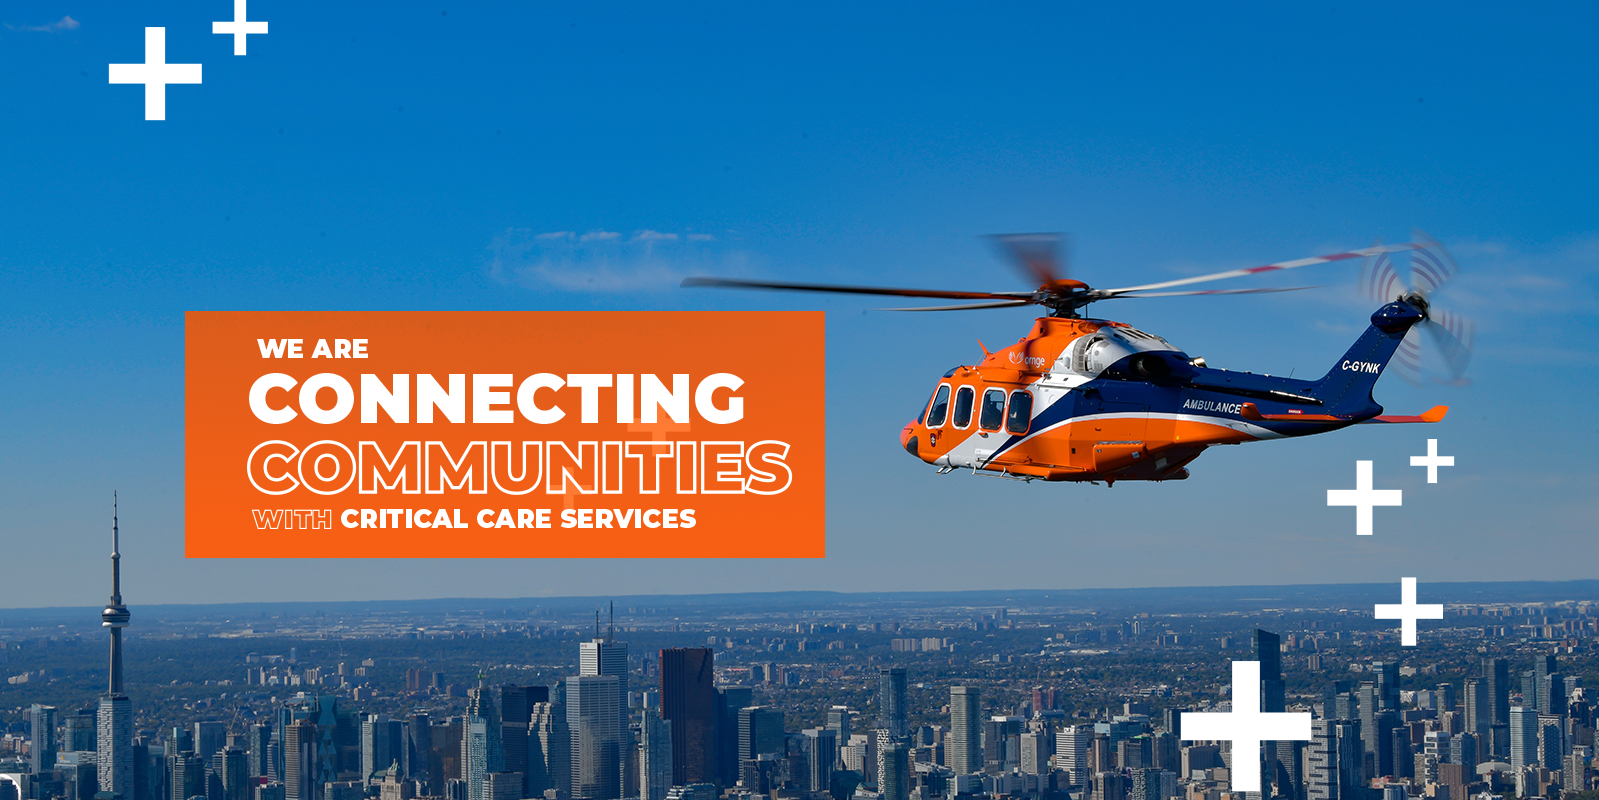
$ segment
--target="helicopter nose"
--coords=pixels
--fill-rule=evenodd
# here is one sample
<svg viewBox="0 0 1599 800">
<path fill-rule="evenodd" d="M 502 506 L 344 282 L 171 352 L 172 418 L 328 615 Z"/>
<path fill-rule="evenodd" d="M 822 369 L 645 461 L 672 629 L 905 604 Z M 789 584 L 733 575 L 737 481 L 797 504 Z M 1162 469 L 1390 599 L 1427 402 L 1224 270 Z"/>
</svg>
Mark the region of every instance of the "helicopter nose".
<svg viewBox="0 0 1599 800">
<path fill-rule="evenodd" d="M 918 447 L 919 447 L 918 437 L 914 435 L 914 425 L 907 425 L 902 431 L 900 437 L 901 444 L 907 452 L 913 456 L 919 457 Z"/>
</svg>

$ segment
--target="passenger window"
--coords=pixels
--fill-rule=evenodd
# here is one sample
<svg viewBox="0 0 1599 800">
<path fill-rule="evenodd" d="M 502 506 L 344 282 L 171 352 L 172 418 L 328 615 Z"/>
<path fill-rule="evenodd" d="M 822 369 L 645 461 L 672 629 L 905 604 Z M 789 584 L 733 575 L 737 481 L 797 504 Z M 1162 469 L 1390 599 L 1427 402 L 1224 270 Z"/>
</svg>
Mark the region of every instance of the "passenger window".
<svg viewBox="0 0 1599 800">
<path fill-rule="evenodd" d="M 1007 416 L 1006 431 L 1012 434 L 1021 435 L 1027 433 L 1030 423 L 1033 397 L 1029 392 L 1019 390 L 1011 393 L 1009 412 Z"/>
<path fill-rule="evenodd" d="M 975 398 L 975 390 L 968 386 L 962 386 L 956 392 L 953 425 L 960 430 L 969 427 Z"/>
<path fill-rule="evenodd" d="M 949 384 L 944 384 L 939 386 L 932 401 L 930 413 L 928 413 L 927 426 L 932 429 L 941 426 L 946 422 L 950 392 Z"/>
<path fill-rule="evenodd" d="M 1005 416 L 1005 391 L 1001 389 L 990 389 L 985 392 L 979 423 L 982 430 L 998 431 Z"/>
</svg>

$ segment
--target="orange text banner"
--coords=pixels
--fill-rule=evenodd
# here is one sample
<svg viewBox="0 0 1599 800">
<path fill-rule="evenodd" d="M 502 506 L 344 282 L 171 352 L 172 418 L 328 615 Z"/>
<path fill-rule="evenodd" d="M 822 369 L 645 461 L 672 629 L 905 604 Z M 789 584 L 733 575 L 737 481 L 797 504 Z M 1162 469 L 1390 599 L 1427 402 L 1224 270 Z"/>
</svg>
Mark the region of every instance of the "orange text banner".
<svg viewBox="0 0 1599 800">
<path fill-rule="evenodd" d="M 186 314 L 186 556 L 197 557 L 820 557 L 824 556 L 824 320 L 822 312 L 615 312 L 601 311 L 449 312 L 207 312 Z"/>
</svg>

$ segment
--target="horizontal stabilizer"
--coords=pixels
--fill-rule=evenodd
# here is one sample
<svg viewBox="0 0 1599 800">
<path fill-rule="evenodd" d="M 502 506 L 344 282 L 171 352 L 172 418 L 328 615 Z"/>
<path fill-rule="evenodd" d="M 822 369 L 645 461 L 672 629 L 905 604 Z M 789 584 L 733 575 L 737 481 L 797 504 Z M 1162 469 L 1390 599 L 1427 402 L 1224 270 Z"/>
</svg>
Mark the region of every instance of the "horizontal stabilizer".
<svg viewBox="0 0 1599 800">
<path fill-rule="evenodd" d="M 1443 420 L 1449 409 L 1445 406 L 1439 405 L 1432 408 L 1423 414 L 1415 416 L 1395 415 L 1382 415 L 1366 420 L 1360 424 L 1383 423 L 1435 423 Z"/>
<path fill-rule="evenodd" d="M 1253 421 L 1282 421 L 1305 422 L 1338 423 L 1346 423 L 1350 421 L 1350 417 L 1346 416 L 1320 414 L 1307 414 L 1298 409 L 1292 409 L 1286 414 L 1263 414 L 1254 403 L 1243 403 L 1239 414 L 1245 419 Z"/>
</svg>

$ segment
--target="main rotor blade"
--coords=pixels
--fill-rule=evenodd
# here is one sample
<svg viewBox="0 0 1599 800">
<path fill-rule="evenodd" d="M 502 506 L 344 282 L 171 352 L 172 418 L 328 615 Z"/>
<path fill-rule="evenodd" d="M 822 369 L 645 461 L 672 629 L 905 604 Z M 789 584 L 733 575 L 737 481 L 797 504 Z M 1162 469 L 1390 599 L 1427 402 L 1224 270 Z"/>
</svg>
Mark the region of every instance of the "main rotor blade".
<svg viewBox="0 0 1599 800">
<path fill-rule="evenodd" d="M 1160 297 L 1189 296 L 1202 295 L 1227 295 L 1284 292 L 1322 288 L 1318 286 L 1299 286 L 1297 287 L 1282 287 L 1226 290 L 1198 290 L 1128 294 L 1116 294 L 1104 299 L 1130 299 Z"/>
<path fill-rule="evenodd" d="M 1008 300 L 982 303 L 955 305 L 923 307 L 902 307 L 879 309 L 885 311 L 903 311 L 916 312 L 939 311 L 953 311 L 1000 308 L 1025 306 L 1035 304 L 1030 300 Z"/>
<path fill-rule="evenodd" d="M 755 281 L 708 277 L 688 277 L 681 282 L 681 287 L 704 287 L 816 292 L 951 299 L 986 300 L 1023 300 L 1032 297 L 1033 291 L 1017 292 L 970 292 L 870 287 L 825 284 Z"/>
<path fill-rule="evenodd" d="M 1365 299 L 1375 303 L 1386 304 L 1408 293 L 1409 289 L 1400 279 L 1388 253 L 1381 253 L 1375 259 L 1367 258 L 1363 264 L 1359 284 L 1360 290 Z M 1374 246 L 1380 245 L 1379 241 Z"/>
<path fill-rule="evenodd" d="M 1058 233 L 995 234 L 989 237 L 1024 274 L 1039 285 L 1044 285 L 1069 276 L 1069 267 L 1061 257 L 1062 234 Z"/>
<path fill-rule="evenodd" d="M 1405 243 L 1374 247 L 1323 256 L 1295 260 L 1254 267 L 1131 287 L 1103 290 L 1101 294 L 1108 296 L 1188 285 L 1198 283 L 1297 268 L 1348 259 L 1375 256 L 1384 253 L 1424 249 L 1427 245 L 1415 243 Z"/>
</svg>

